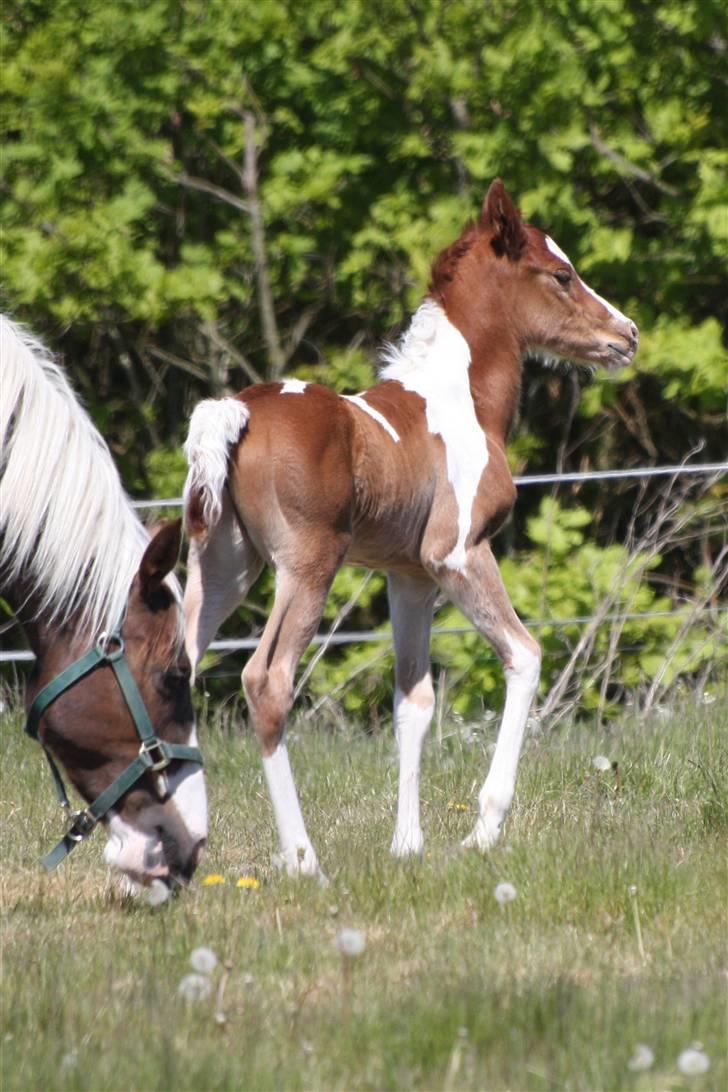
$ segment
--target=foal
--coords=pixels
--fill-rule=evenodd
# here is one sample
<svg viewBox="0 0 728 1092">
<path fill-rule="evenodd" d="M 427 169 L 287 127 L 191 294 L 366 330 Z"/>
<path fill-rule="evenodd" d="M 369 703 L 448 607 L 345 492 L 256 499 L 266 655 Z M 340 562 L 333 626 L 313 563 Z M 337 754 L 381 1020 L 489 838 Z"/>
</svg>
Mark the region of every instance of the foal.
<svg viewBox="0 0 728 1092">
<path fill-rule="evenodd" d="M 333 577 L 343 562 L 386 570 L 396 662 L 394 721 L 400 768 L 398 811 L 391 851 L 399 857 L 422 852 L 418 780 L 421 752 L 435 704 L 429 666 L 429 637 L 437 589 L 455 603 L 494 647 L 503 664 L 507 682 L 505 708 L 490 771 L 479 795 L 479 818 L 465 845 L 485 850 L 495 843 L 512 799 L 526 719 L 539 680 L 540 651 L 509 603 L 489 542 L 512 508 L 516 494 L 504 448 L 517 410 L 523 358 L 534 353 L 619 368 L 632 360 L 639 339 L 636 325 L 585 285 L 562 250 L 538 229 L 524 222 L 499 179 L 490 186 L 479 218 L 434 262 L 430 289 L 398 347 L 387 349 L 380 383 L 359 395 L 343 397 L 324 387 L 295 380 L 251 386 L 234 398 L 203 401 L 193 412 L 186 448 L 190 468 L 185 488 L 185 520 L 192 539 L 185 602 L 187 649 L 196 664 L 222 621 L 237 606 L 267 562 L 276 570 L 275 601 L 259 646 L 245 666 L 242 679 L 276 817 L 287 872 L 317 874 L 318 863 L 302 817 L 283 736 L 298 661 L 316 631 Z"/>
</svg>

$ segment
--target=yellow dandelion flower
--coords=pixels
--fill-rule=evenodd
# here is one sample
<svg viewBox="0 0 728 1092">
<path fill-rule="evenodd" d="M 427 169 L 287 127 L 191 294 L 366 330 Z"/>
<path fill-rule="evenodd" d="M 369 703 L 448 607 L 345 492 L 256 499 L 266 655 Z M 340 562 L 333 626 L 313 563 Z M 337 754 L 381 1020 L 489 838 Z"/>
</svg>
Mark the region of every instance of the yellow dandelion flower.
<svg viewBox="0 0 728 1092">
<path fill-rule="evenodd" d="M 243 876 L 238 879 L 236 886 L 239 888 L 256 889 L 260 887 L 260 882 L 256 877 L 250 876 Z"/>
<path fill-rule="evenodd" d="M 465 812 L 469 811 L 469 805 L 452 800 L 450 800 L 447 806 L 448 810 L 454 811 Z"/>
<path fill-rule="evenodd" d="M 218 874 L 209 874 L 202 879 L 202 885 L 208 887 L 226 883 L 225 876 Z"/>
</svg>

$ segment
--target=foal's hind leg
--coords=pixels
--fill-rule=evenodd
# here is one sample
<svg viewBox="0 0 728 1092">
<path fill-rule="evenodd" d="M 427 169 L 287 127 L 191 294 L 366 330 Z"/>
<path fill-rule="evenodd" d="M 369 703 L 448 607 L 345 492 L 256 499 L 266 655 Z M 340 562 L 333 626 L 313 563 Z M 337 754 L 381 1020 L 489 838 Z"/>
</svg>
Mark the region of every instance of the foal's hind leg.
<svg viewBox="0 0 728 1092">
<path fill-rule="evenodd" d="M 487 542 L 483 542 L 467 551 L 465 564 L 460 569 L 450 570 L 441 565 L 436 567 L 437 579 L 444 591 L 492 644 L 504 666 L 506 678 L 506 699 L 500 728 L 490 769 L 479 795 L 479 816 L 474 829 L 463 844 L 486 850 L 496 842 L 514 794 L 517 769 L 528 714 L 538 685 L 541 659 L 539 646 L 519 620 L 508 598 L 495 560 Z"/>
<path fill-rule="evenodd" d="M 403 856 L 422 853 L 423 839 L 420 823 L 419 781 L 422 749 L 434 710 L 434 694 L 430 674 L 429 641 L 436 586 L 424 576 L 420 579 L 390 573 L 388 580 L 389 599 L 396 658 L 394 712 L 394 728 L 399 751 L 399 790 L 396 828 L 391 846 L 392 855 Z"/>
<path fill-rule="evenodd" d="M 220 625 L 239 604 L 262 570 L 263 562 L 246 533 L 235 518 L 229 498 L 224 495 L 221 516 L 205 538 L 193 538 L 190 543 L 187 578 L 184 599 L 186 649 L 192 665 L 196 666 Z"/>
<path fill-rule="evenodd" d="M 275 600 L 259 646 L 244 668 L 242 678 L 251 718 L 262 752 L 264 769 L 280 838 L 282 862 L 289 875 L 320 875 L 318 861 L 306 829 L 297 794 L 284 737 L 285 720 L 293 702 L 295 670 L 300 658 L 317 629 L 331 582 L 345 551 L 345 544 L 339 550 L 334 541 L 315 557 L 310 543 L 306 543 L 307 563 L 304 571 L 295 567 L 281 567 L 277 570 Z"/>
</svg>

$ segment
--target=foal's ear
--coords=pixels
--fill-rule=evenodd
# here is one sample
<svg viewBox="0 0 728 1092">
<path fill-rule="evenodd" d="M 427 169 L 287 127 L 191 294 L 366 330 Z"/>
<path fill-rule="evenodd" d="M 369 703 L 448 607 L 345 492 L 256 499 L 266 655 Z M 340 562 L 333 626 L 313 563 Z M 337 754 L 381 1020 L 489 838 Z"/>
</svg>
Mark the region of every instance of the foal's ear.
<svg viewBox="0 0 728 1092">
<path fill-rule="evenodd" d="M 498 256 L 504 255 L 513 261 L 518 260 L 527 245 L 527 238 L 520 212 L 508 194 L 500 178 L 496 178 L 491 184 L 484 200 L 479 222 L 481 228 L 492 234 L 491 245 Z"/>
<path fill-rule="evenodd" d="M 147 601 L 154 597 L 164 579 L 176 564 L 180 550 L 182 534 L 181 518 L 161 524 L 148 545 L 142 558 L 139 569 L 139 577 L 142 596 Z"/>
</svg>

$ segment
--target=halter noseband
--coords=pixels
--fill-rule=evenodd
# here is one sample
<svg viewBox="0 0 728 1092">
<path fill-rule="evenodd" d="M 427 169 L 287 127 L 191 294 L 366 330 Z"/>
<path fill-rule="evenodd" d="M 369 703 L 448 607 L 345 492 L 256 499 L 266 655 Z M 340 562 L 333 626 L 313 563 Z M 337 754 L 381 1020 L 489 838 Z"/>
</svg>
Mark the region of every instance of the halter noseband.
<svg viewBox="0 0 728 1092">
<path fill-rule="evenodd" d="M 76 845 L 85 839 L 125 793 L 148 771 L 157 773 L 165 769 L 172 760 L 190 761 L 202 765 L 204 760 L 198 748 L 164 741 L 156 736 L 139 690 L 127 663 L 121 631 L 102 635 L 94 647 L 59 674 L 36 695 L 28 713 L 24 731 L 43 746 L 61 805 L 69 814 L 72 824 L 55 848 L 41 860 L 48 871 L 60 864 Z M 138 755 L 126 768 L 90 805 L 80 810 L 72 810 L 58 766 L 39 734 L 40 719 L 50 704 L 78 681 L 104 664 L 111 666 L 130 712 L 141 744 Z"/>
</svg>

